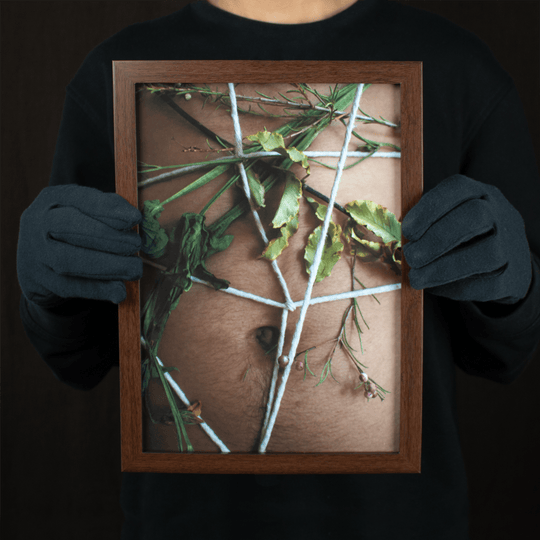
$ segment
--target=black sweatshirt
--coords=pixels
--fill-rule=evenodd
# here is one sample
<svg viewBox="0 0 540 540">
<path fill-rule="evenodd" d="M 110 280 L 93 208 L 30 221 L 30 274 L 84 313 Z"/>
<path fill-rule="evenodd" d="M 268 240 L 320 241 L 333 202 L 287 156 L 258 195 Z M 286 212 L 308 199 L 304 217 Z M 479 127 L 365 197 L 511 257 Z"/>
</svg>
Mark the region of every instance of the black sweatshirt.
<svg viewBox="0 0 540 540">
<path fill-rule="evenodd" d="M 423 436 L 421 474 L 356 475 L 285 475 L 273 480 L 265 488 L 248 475 L 203 475 L 124 473 L 121 502 L 126 518 L 122 539 L 252 538 L 309 540 L 352 538 L 459 540 L 468 538 L 467 486 L 456 425 L 455 364 L 468 373 L 503 383 L 511 383 L 523 371 L 540 339 L 540 228 L 535 214 L 540 196 L 540 181 L 526 122 L 514 83 L 479 38 L 437 16 L 386 0 L 363 0 L 323 22 L 289 25 L 260 22 L 236 16 L 200 0 L 171 15 L 125 28 L 92 51 L 68 86 L 50 185 L 75 183 L 111 192 L 115 191 L 112 92 L 112 60 L 245 60 L 347 60 L 422 61 L 424 98 L 424 190 L 458 172 L 484 183 L 496 185 L 523 216 L 533 257 L 533 280 L 527 296 L 518 305 L 501 307 L 491 303 L 457 302 L 425 293 L 424 308 Z M 30 340 L 58 379 L 75 388 L 92 389 L 118 361 L 117 305 L 75 298 L 48 312 L 30 305 L 21 298 L 21 316 Z"/>
</svg>

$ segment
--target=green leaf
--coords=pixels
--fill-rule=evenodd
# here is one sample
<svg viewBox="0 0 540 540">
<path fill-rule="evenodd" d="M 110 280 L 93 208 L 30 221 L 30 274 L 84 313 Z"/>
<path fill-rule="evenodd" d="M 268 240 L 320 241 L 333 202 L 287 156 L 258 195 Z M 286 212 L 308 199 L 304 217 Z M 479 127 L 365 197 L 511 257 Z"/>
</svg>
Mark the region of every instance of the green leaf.
<svg viewBox="0 0 540 540">
<path fill-rule="evenodd" d="M 143 221 L 141 226 L 142 232 L 142 246 L 141 250 L 145 253 L 154 258 L 159 258 L 165 253 L 165 249 L 169 239 L 165 231 L 161 226 L 158 219 L 164 209 L 160 201 L 156 200 L 148 200 L 144 202 L 143 215 Z"/>
<path fill-rule="evenodd" d="M 216 178 L 220 175 L 228 170 L 231 165 L 230 163 L 223 165 L 219 165 L 215 167 L 210 171 L 206 173 L 161 203 L 162 206 L 171 202 L 182 196 L 187 194 L 207 184 Z"/>
<path fill-rule="evenodd" d="M 386 208 L 371 201 L 363 200 L 356 200 L 346 204 L 346 209 L 356 223 L 364 226 L 382 239 L 384 244 L 394 241 L 401 242 L 401 225 L 394 214 Z"/>
<path fill-rule="evenodd" d="M 271 99 L 272 99 L 271 97 L 266 95 L 259 91 L 255 90 L 256 93 L 266 98 Z"/>
<path fill-rule="evenodd" d="M 400 147 L 391 143 L 374 141 L 363 137 L 357 133 L 353 131 L 353 135 L 365 142 L 367 147 L 367 150 L 370 151 L 373 149 L 378 149 L 381 147 L 389 147 L 394 149 L 397 151 L 401 151 Z"/>
<path fill-rule="evenodd" d="M 345 110 L 354 100 L 358 84 L 352 83 L 347 85 L 340 89 L 338 93 L 338 97 L 334 104 L 336 110 Z M 363 88 L 362 95 L 371 85 L 372 84 L 365 84 Z"/>
<path fill-rule="evenodd" d="M 290 219 L 284 226 L 280 228 L 280 236 L 269 241 L 268 245 L 262 253 L 262 257 L 271 260 L 275 260 L 288 245 L 289 238 L 298 230 L 299 222 L 297 214 Z"/>
<path fill-rule="evenodd" d="M 190 277 L 200 272 L 200 277 L 211 283 L 215 289 L 227 288 L 230 283 L 226 280 L 218 278 L 208 271 L 205 264 L 206 259 L 212 255 L 227 248 L 233 239 L 232 235 L 221 236 L 221 234 L 207 229 L 204 222 L 206 217 L 200 214 L 186 213 L 181 216 L 178 224 L 171 233 L 171 252 L 176 253 L 176 262 L 168 271 L 161 274 L 146 302 L 142 311 L 142 319 L 143 335 L 149 344 L 157 349 L 169 316 L 176 308 L 183 292 L 189 291 L 193 283 Z"/>
<path fill-rule="evenodd" d="M 341 257 L 341 253 L 344 247 L 340 240 L 342 231 L 340 225 L 330 221 L 325 243 L 321 259 L 316 278 L 316 282 L 320 282 L 325 277 L 329 276 L 334 266 Z M 308 243 L 305 249 L 304 258 L 306 261 L 306 271 L 309 273 L 314 260 L 315 254 L 322 230 L 322 225 L 316 228 L 311 234 L 308 239 Z"/>
<path fill-rule="evenodd" d="M 207 248 L 205 258 L 205 260 L 216 253 L 223 251 L 228 248 L 234 238 L 234 235 L 227 235 L 221 236 L 217 234 L 209 233 L 207 244 Z"/>
<path fill-rule="evenodd" d="M 209 232 L 223 234 L 231 223 L 249 211 L 249 206 L 245 199 L 232 208 L 225 214 L 215 221 L 208 228 Z M 262 184 L 267 194 L 277 181 L 276 176 L 272 175 L 262 182 Z"/>
<path fill-rule="evenodd" d="M 249 168 L 246 172 L 249 186 L 251 194 L 254 200 L 257 207 L 265 207 L 265 203 L 264 199 L 265 191 L 264 187 L 260 181 L 258 175 Z"/>
</svg>

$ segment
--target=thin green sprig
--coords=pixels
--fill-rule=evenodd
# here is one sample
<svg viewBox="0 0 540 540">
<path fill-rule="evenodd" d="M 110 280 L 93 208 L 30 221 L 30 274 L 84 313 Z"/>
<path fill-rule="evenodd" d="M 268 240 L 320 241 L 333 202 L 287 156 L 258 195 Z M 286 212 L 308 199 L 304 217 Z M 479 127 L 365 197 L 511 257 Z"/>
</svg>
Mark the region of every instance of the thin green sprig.
<svg viewBox="0 0 540 540">
<path fill-rule="evenodd" d="M 316 377 L 315 373 L 309 368 L 308 361 L 308 352 L 316 348 L 316 346 L 312 346 L 304 351 L 297 353 L 295 359 L 302 354 L 304 354 L 303 365 L 304 376 L 303 377 L 303 381 L 305 381 L 308 370 L 312 376 Z"/>
</svg>

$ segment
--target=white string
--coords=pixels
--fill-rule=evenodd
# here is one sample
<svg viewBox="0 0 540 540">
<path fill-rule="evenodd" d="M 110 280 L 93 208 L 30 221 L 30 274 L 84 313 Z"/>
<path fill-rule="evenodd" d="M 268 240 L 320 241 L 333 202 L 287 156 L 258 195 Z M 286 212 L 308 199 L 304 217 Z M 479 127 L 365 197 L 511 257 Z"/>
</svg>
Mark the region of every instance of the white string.
<svg viewBox="0 0 540 540">
<path fill-rule="evenodd" d="M 264 453 L 272 432 L 288 378 L 290 373 L 303 326 L 311 295 L 320 264 L 328 230 L 332 212 L 328 211 L 325 215 L 319 240 L 313 262 L 310 268 L 310 275 L 299 317 L 292 340 L 290 350 L 287 356 L 289 360 L 285 368 L 273 408 L 266 431 L 259 447 L 259 452 Z M 362 82 L 357 88 L 347 127 L 345 139 L 341 152 L 341 156 L 338 165 L 337 170 L 328 205 L 328 208 L 333 208 L 341 178 L 343 169 L 347 155 L 347 149 L 351 138 L 354 122 L 359 105 L 364 86 Z"/>
<path fill-rule="evenodd" d="M 392 284 L 375 287 L 367 289 L 359 289 L 331 295 L 311 298 L 309 300 L 309 305 L 310 305 L 332 301 L 359 297 L 388 292 L 402 288 L 401 287 L 401 282 Z M 305 300 L 294 302 L 297 307 L 303 306 Z"/>
<path fill-rule="evenodd" d="M 198 425 L 207 433 L 209 437 L 219 448 L 223 453 L 229 453 L 230 451 L 226 446 L 219 438 L 215 433 L 208 425 L 204 420 L 203 423 Z M 187 397 L 176 382 L 168 372 L 165 372 L 164 375 L 167 379 L 174 390 L 182 402 L 187 406 L 191 405 Z M 164 365 L 156 354 L 156 358 L 162 368 Z M 146 347 L 146 341 L 141 335 L 141 341 Z M 198 418 L 202 420 L 202 416 Z"/>
<path fill-rule="evenodd" d="M 266 426 L 272 410 L 272 406 L 279 372 L 279 358 L 282 354 L 285 339 L 286 327 L 288 315 L 288 309 L 282 309 L 282 315 L 280 331 L 278 345 L 273 368 L 272 378 L 270 386 L 266 409 L 265 419 L 262 426 Z M 264 429 L 262 435 L 264 438 L 265 433 Z"/>
<path fill-rule="evenodd" d="M 237 296 L 254 300 L 258 302 L 280 308 L 287 308 L 286 303 L 279 302 L 246 292 L 229 286 L 228 288 L 224 289 L 218 289 L 224 292 Z M 191 276 L 191 280 L 197 283 L 203 284 L 208 286 L 214 288 L 210 282 Z"/>
<path fill-rule="evenodd" d="M 385 151 L 372 153 L 368 152 L 353 151 L 347 153 L 347 157 L 367 157 L 396 158 L 401 158 L 401 152 L 397 152 Z M 313 151 L 304 151 L 303 153 L 310 157 L 339 157 L 341 152 L 335 151 L 317 152 Z"/>
<path fill-rule="evenodd" d="M 401 282 L 392 284 L 363 289 L 357 289 L 340 293 L 310 298 L 309 305 L 339 300 L 384 293 L 399 289 L 401 288 Z M 265 304 L 284 309 L 287 308 L 286 304 L 249 293 L 229 286 L 230 287 L 218 290 L 222 292 L 249 299 Z M 192 276 L 191 280 L 197 283 L 204 284 L 210 288 L 214 288 L 211 283 Z M 303 300 L 293 302 L 296 307 L 301 307 L 305 301 Z"/>
<path fill-rule="evenodd" d="M 347 157 L 377 157 L 386 158 L 384 157 L 393 158 L 401 158 L 401 152 L 379 151 L 373 153 L 369 152 L 352 151 L 347 153 Z M 338 151 L 302 151 L 302 153 L 309 157 L 340 157 L 341 153 Z M 245 158 L 281 156 L 283 155 L 276 151 L 256 151 L 258 152 L 243 153 L 241 157 Z M 238 156 L 231 156 L 227 159 L 234 159 Z"/>
<path fill-rule="evenodd" d="M 231 103 L 231 115 L 233 120 L 236 149 L 236 155 L 243 156 L 243 149 L 241 131 L 238 115 L 235 90 L 233 83 L 228 83 Z M 251 191 L 248 182 L 247 177 L 243 163 L 239 162 L 238 164 L 243 182 L 243 186 L 246 196 L 249 200 L 251 209 L 258 229 L 266 245 L 268 244 L 268 240 L 257 211 L 255 210 L 251 195 Z M 276 260 L 272 260 L 272 266 L 277 276 L 285 296 L 287 308 L 292 312 L 296 309 L 289 293 L 287 286 Z"/>
</svg>

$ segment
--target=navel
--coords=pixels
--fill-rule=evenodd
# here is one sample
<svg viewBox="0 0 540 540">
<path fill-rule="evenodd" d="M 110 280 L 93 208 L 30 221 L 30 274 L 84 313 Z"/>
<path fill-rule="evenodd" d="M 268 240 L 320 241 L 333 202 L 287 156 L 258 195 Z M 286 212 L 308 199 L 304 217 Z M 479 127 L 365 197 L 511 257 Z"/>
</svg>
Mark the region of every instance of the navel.
<svg viewBox="0 0 540 540">
<path fill-rule="evenodd" d="M 255 333 L 255 337 L 263 351 L 267 353 L 273 350 L 277 347 L 279 336 L 279 330 L 277 327 L 269 326 L 264 326 L 258 328 Z"/>
</svg>

